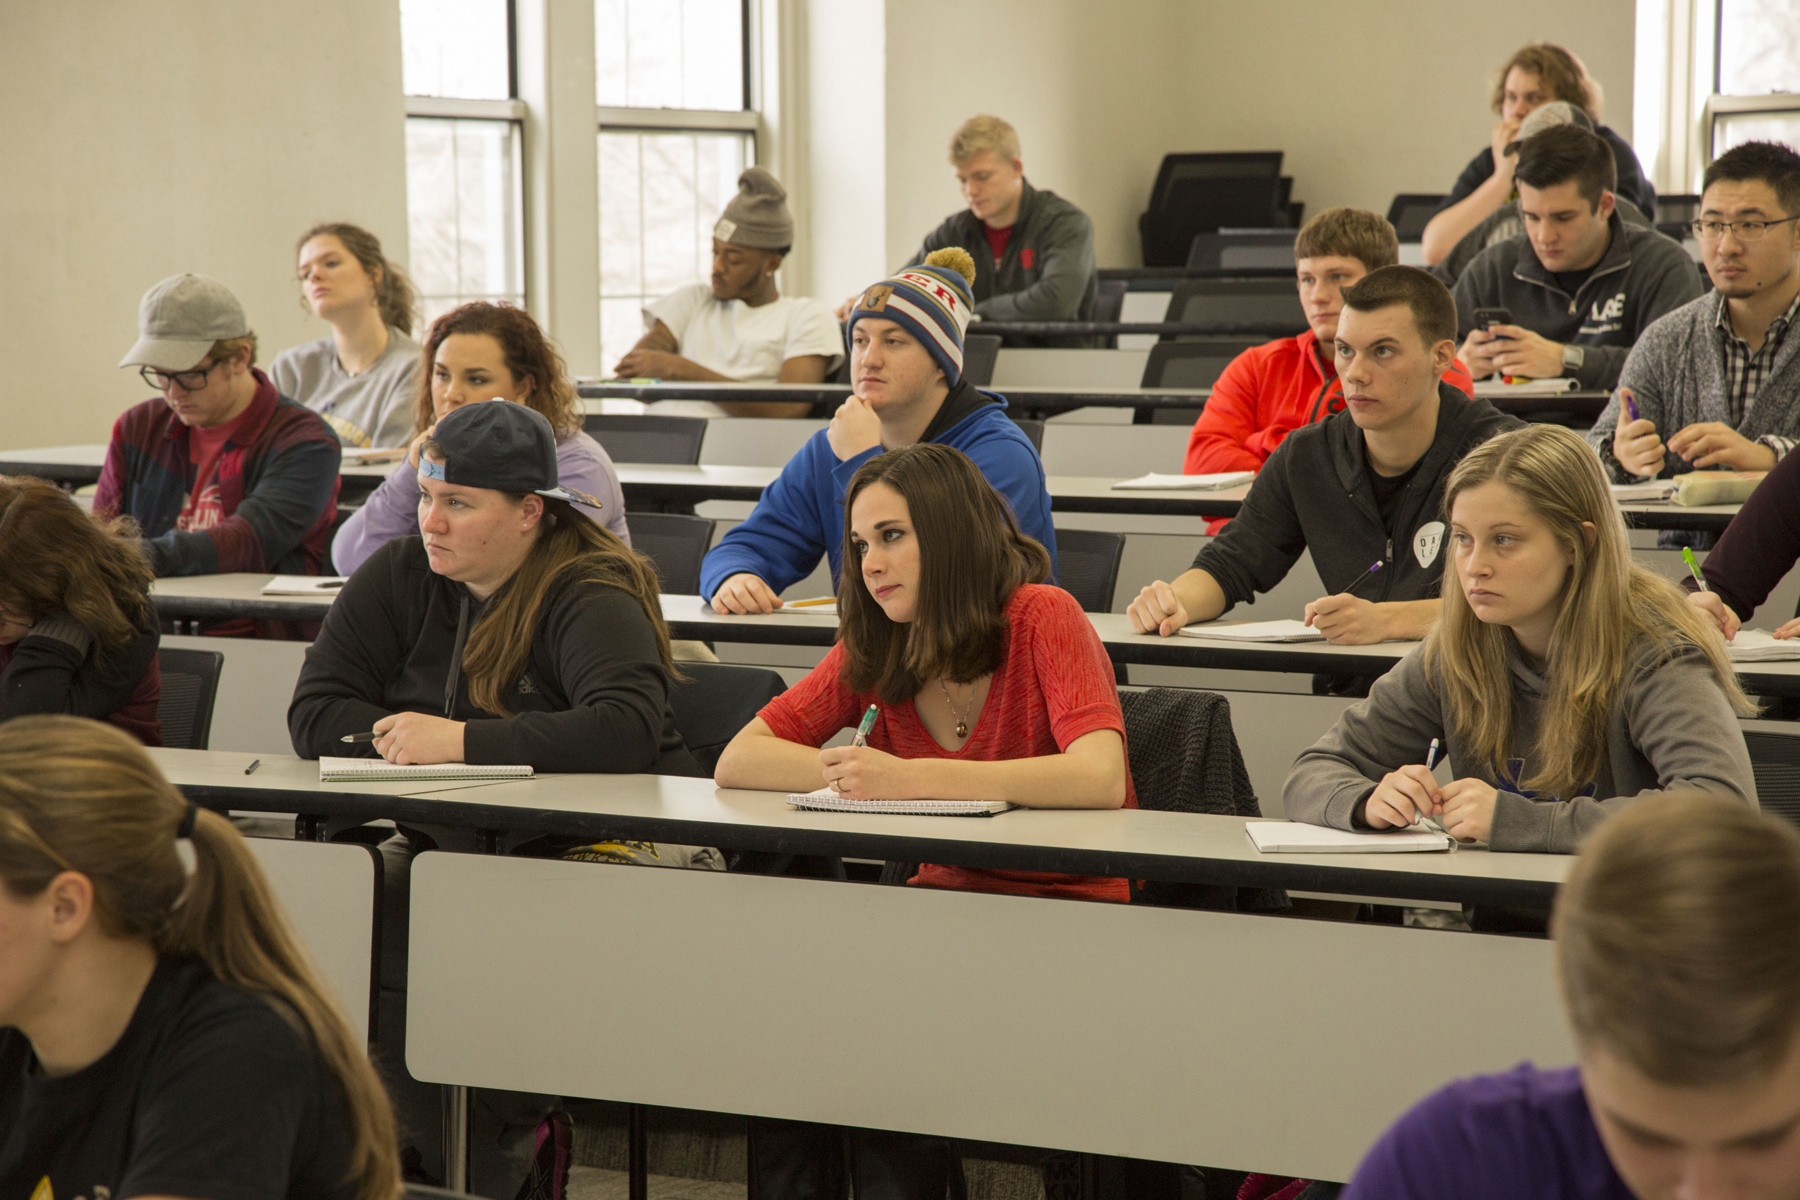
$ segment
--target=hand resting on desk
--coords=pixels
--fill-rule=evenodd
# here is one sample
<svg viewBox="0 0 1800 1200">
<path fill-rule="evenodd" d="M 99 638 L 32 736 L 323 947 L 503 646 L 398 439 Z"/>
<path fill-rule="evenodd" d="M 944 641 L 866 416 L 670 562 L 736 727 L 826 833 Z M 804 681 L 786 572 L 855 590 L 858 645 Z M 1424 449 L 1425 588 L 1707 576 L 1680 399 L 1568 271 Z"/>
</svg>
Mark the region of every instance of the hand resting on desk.
<svg viewBox="0 0 1800 1200">
<path fill-rule="evenodd" d="M 381 719 L 374 724 L 372 731 L 379 735 L 372 744 L 388 762 L 400 765 L 422 765 L 463 762 L 465 758 L 464 741 L 464 723 L 417 712 L 401 712 Z"/>
<path fill-rule="evenodd" d="M 1385 775 L 1364 804 L 1364 819 L 1372 829 L 1403 828 L 1426 816 L 1438 817 L 1446 832 L 1464 842 L 1487 841 L 1491 828 L 1498 791 L 1478 778 L 1458 778 L 1440 788 L 1429 770 L 1423 764 L 1410 764 Z"/>
<path fill-rule="evenodd" d="M 722 615 L 768 614 L 783 605 L 781 598 L 758 576 L 746 572 L 730 576 L 716 590 L 711 602 L 714 611 Z"/>
</svg>

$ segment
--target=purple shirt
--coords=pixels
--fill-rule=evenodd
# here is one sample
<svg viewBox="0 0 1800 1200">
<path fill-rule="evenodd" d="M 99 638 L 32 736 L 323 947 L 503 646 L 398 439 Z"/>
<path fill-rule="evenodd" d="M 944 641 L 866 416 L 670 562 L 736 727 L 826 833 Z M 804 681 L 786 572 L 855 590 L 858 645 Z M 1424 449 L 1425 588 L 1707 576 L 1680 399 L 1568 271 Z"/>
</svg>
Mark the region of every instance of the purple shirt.
<svg viewBox="0 0 1800 1200">
<path fill-rule="evenodd" d="M 1524 1062 L 1509 1072 L 1460 1080 L 1420 1102 L 1381 1137 L 1367 1155 L 1339 1200 L 1557 1200 L 1633 1200 L 1632 1194 L 1616 1172 L 1600 1140 L 1576 1067 L 1542 1071 Z"/>
<path fill-rule="evenodd" d="M 395 538 L 419 534 L 417 471 L 404 459 L 339 530 L 332 548 L 332 561 L 339 574 L 350 575 L 382 545 Z M 613 463 L 599 443 L 585 432 L 578 432 L 559 443 L 557 456 L 559 483 L 573 490 L 587 493 L 603 503 L 599 511 L 578 504 L 577 509 L 611 531 L 630 546 L 623 495 Z"/>
</svg>

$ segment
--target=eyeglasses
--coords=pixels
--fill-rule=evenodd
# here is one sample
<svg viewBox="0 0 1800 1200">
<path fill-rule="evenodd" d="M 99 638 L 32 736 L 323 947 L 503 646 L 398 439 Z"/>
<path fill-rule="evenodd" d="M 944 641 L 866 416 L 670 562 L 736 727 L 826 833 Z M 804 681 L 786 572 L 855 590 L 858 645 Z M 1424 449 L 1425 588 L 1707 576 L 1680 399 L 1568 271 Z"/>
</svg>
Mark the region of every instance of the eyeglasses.
<svg viewBox="0 0 1800 1200">
<path fill-rule="evenodd" d="M 1752 242 L 1760 239 L 1770 227 L 1800 219 L 1800 217 L 1790 217 L 1775 221 L 1761 221 L 1753 220 L 1730 222 L 1696 219 L 1689 224 L 1696 239 L 1707 241 L 1719 240 L 1729 229 L 1740 242 Z"/>
<path fill-rule="evenodd" d="M 167 392 L 172 384 L 178 384 L 185 391 L 192 392 L 204 387 L 211 371 L 222 363 L 216 361 L 202 368 L 176 372 L 165 372 L 149 366 L 140 367 L 140 376 L 148 384 L 159 391 Z"/>
</svg>

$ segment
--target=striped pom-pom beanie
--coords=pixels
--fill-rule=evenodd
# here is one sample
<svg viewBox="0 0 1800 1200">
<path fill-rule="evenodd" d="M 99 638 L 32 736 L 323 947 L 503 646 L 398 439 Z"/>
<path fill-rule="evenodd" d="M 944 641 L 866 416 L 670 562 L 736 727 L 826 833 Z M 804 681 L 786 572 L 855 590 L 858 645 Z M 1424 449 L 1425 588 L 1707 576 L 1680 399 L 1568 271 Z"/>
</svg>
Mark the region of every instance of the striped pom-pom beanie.
<svg viewBox="0 0 1800 1200">
<path fill-rule="evenodd" d="M 863 291 L 846 323 L 845 336 L 848 341 L 857 321 L 867 316 L 893 320 L 920 341 L 943 369 L 948 386 L 954 387 L 961 377 L 966 329 L 973 312 L 972 286 L 975 276 L 974 260 L 962 247 L 948 247 L 930 252 L 920 266 L 909 267 Z"/>
</svg>

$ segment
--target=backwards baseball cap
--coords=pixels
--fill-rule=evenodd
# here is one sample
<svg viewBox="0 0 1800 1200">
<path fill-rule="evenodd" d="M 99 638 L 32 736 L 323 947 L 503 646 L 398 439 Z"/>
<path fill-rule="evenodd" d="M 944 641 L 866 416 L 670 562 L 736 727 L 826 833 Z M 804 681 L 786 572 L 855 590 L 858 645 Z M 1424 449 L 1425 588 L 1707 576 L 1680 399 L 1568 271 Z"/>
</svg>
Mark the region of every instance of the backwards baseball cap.
<svg viewBox="0 0 1800 1200">
<path fill-rule="evenodd" d="M 961 377 L 966 329 L 973 311 L 972 285 L 975 277 L 975 263 L 970 253 L 955 245 L 930 252 L 919 266 L 906 268 L 864 291 L 857 300 L 846 323 L 845 336 L 848 342 L 858 320 L 871 316 L 894 321 L 922 343 L 944 371 L 947 384 L 954 387 Z"/>
<path fill-rule="evenodd" d="M 547 418 L 522 404 L 497 398 L 459 406 L 437 422 L 433 437 L 441 463 L 420 454 L 418 475 L 454 485 L 495 490 L 517 494 L 530 493 L 600 509 L 603 505 L 596 497 L 558 485 L 557 440 Z"/>
<path fill-rule="evenodd" d="M 1510 152 L 1517 143 L 1523 141 L 1540 132 L 1561 124 L 1573 124 L 1589 132 L 1596 132 L 1595 123 L 1586 111 L 1566 101 L 1552 101 L 1539 106 L 1523 119 L 1514 141 L 1505 148 Z"/>
<path fill-rule="evenodd" d="M 794 242 L 794 222 L 786 203 L 786 191 L 773 175 L 763 167 L 749 167 L 738 178 L 738 193 L 726 206 L 712 233 L 720 241 L 755 249 L 770 250 L 787 250 Z"/>
<path fill-rule="evenodd" d="M 118 366 L 146 366 L 167 371 L 184 371 L 195 367 L 205 358 L 217 341 L 246 337 L 251 331 L 244 310 L 235 296 L 219 281 L 202 275 L 184 274 L 162 280 L 144 295 L 139 306 L 139 337 Z"/>
</svg>

